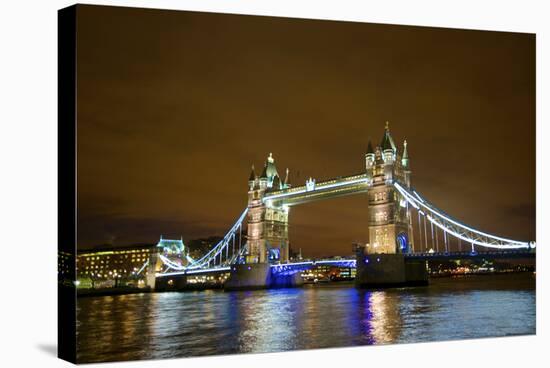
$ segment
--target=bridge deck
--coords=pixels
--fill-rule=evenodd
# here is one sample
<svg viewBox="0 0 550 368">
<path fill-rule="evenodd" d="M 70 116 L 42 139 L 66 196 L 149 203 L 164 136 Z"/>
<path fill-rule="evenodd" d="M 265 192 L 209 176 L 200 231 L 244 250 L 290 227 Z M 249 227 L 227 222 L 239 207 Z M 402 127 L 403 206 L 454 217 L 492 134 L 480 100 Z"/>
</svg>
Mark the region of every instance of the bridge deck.
<svg viewBox="0 0 550 368">
<path fill-rule="evenodd" d="M 478 252 L 445 252 L 423 253 L 416 253 L 406 254 L 405 258 L 409 259 L 428 260 L 447 260 L 470 259 L 509 259 L 532 258 L 536 257 L 536 250 L 519 250 L 517 251 L 500 251 Z"/>
<path fill-rule="evenodd" d="M 352 176 L 336 178 L 317 183 L 295 187 L 270 193 L 264 197 L 264 201 L 278 204 L 283 203 L 290 206 L 330 197 L 334 197 L 359 193 L 367 192 L 369 185 L 369 180 L 366 174 L 357 174 Z"/>
<path fill-rule="evenodd" d="M 445 260 L 474 259 L 532 259 L 536 258 L 536 252 L 534 248 L 530 250 L 504 251 L 476 252 L 454 252 L 412 253 L 404 255 L 406 259 L 423 260 L 436 260 L 440 261 Z M 356 259 L 344 259 L 334 259 L 312 260 L 275 264 L 271 265 L 272 271 L 277 273 L 302 270 L 306 270 L 316 266 L 325 265 L 354 268 L 356 267 Z M 231 271 L 231 266 L 220 267 L 190 270 L 174 272 L 160 273 L 155 276 L 159 277 L 178 276 L 219 273 L 226 273 Z"/>
</svg>

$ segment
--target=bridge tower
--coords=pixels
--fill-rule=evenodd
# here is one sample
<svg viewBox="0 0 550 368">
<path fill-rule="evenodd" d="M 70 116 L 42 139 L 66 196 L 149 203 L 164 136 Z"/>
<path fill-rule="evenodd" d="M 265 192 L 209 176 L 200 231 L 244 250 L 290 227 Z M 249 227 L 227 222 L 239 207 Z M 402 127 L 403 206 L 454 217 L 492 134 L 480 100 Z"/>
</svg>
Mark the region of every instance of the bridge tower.
<svg viewBox="0 0 550 368">
<path fill-rule="evenodd" d="M 399 151 L 390 133 L 388 121 L 386 124 L 384 134 L 380 145 L 373 149 L 371 141 L 369 141 L 367 152 L 365 156 L 367 176 L 371 179 L 372 184 L 368 190 L 369 204 L 369 245 L 365 252 L 373 254 L 396 254 L 409 252 L 412 246 L 412 229 L 411 214 L 407 203 L 395 189 L 391 182 L 397 181 L 406 187 L 410 187 L 410 174 L 409 159 L 406 140 L 403 145 L 403 151 Z"/>
<path fill-rule="evenodd" d="M 256 175 L 253 166 L 249 179 L 248 204 L 248 221 L 247 241 L 248 247 L 246 257 L 246 263 L 257 263 L 286 262 L 289 258 L 288 220 L 289 208 L 281 204 L 275 205 L 270 201 L 264 202 L 265 195 L 273 191 L 284 189 L 290 187 L 288 180 L 288 169 L 284 182 L 281 180 L 276 168 L 275 161 L 271 152 L 264 165 L 263 170 L 259 177 Z"/>
<path fill-rule="evenodd" d="M 404 255 L 412 250 L 413 244 L 411 212 L 405 199 L 395 188 L 393 183 L 397 182 L 410 189 L 410 168 L 406 140 L 403 145 L 403 150 L 399 151 L 390 133 L 389 124 L 386 123 L 384 134 L 380 145 L 374 149 L 369 141 L 367 153 L 365 157 L 367 178 L 371 184 L 368 189 L 369 207 L 369 243 L 367 247 L 357 247 L 356 252 L 356 260 L 357 268 L 355 281 L 356 287 L 387 287 L 409 285 L 426 285 L 428 281 L 425 263 L 407 260 Z"/>
</svg>

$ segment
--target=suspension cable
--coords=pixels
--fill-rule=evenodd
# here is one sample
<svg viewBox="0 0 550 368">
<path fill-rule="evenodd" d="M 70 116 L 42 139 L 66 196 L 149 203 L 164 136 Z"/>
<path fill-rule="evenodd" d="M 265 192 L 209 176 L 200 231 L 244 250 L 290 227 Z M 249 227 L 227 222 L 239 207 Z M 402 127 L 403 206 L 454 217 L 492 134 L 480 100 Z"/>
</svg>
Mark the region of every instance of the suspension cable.
<svg viewBox="0 0 550 368">
<path fill-rule="evenodd" d="M 445 232 L 453 236 L 484 247 L 492 248 L 507 249 L 529 248 L 533 247 L 530 243 L 513 240 L 500 237 L 480 231 L 463 224 L 443 213 L 434 206 L 430 204 L 415 191 L 409 192 L 409 190 L 404 188 L 398 183 L 394 182 L 394 186 L 399 192 L 411 205 L 417 209 L 422 208 L 428 212 L 426 215 L 428 220 Z M 438 235 L 436 230 L 436 245 L 438 248 Z"/>
</svg>

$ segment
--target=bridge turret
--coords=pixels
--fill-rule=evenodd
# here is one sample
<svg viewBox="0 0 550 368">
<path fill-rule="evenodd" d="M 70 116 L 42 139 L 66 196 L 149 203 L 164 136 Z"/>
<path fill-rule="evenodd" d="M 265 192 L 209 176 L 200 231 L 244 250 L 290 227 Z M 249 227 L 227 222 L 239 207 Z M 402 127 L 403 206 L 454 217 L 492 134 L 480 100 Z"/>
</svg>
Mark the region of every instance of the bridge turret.
<svg viewBox="0 0 550 368">
<path fill-rule="evenodd" d="M 367 152 L 365 156 L 366 162 L 366 166 L 367 170 L 371 168 L 374 164 L 375 158 L 375 154 L 370 138 L 368 142 Z"/>
<path fill-rule="evenodd" d="M 270 152 L 266 162 L 266 167 L 267 187 L 270 188 L 274 188 L 274 190 L 278 190 L 281 188 L 273 186 L 274 179 L 279 176 L 275 164 L 275 160 L 273 156 Z M 280 177 L 279 179 L 279 184 L 280 182 Z"/>
<path fill-rule="evenodd" d="M 375 163 L 375 154 L 370 138 L 368 142 L 367 152 L 365 155 L 365 165 L 367 177 L 371 181 L 373 177 L 373 170 Z"/>
<path fill-rule="evenodd" d="M 280 190 L 281 188 L 281 183 L 280 179 L 278 175 L 275 175 L 272 182 L 272 189 L 275 190 Z"/>
<path fill-rule="evenodd" d="M 408 151 L 407 146 L 407 142 L 408 141 L 404 140 L 403 147 L 404 147 L 402 156 L 401 160 L 401 164 L 403 169 L 404 184 L 408 187 L 410 187 L 410 177 L 411 173 L 410 166 Z"/>
<path fill-rule="evenodd" d="M 392 137 L 391 136 L 389 128 L 389 122 L 386 122 L 385 131 L 380 146 L 383 154 L 383 158 L 385 163 L 390 164 L 394 162 L 396 154 L 397 149 Z"/>
<path fill-rule="evenodd" d="M 403 145 L 404 148 L 402 158 L 402 166 L 406 168 L 409 166 L 409 159 L 407 147 L 407 142 L 405 139 Z"/>
<path fill-rule="evenodd" d="M 286 168 L 286 174 L 283 185 L 283 189 L 287 189 L 291 187 L 289 180 L 289 168 Z"/>
<path fill-rule="evenodd" d="M 255 172 L 254 165 L 252 165 L 251 172 L 249 178 L 249 189 L 252 190 L 253 190 L 256 185 L 256 176 Z"/>
<path fill-rule="evenodd" d="M 264 189 L 265 190 L 268 186 L 267 166 L 267 163 L 265 163 L 261 174 L 259 180 L 259 185 L 260 189 Z"/>
<path fill-rule="evenodd" d="M 247 245 L 248 251 L 245 255 L 247 263 L 261 263 L 265 262 L 265 252 L 266 252 L 264 236 L 265 205 L 263 201 L 267 187 L 268 178 L 267 177 L 267 163 L 266 163 L 259 177 L 256 177 L 252 186 L 249 186 L 248 197 L 247 230 Z"/>
</svg>

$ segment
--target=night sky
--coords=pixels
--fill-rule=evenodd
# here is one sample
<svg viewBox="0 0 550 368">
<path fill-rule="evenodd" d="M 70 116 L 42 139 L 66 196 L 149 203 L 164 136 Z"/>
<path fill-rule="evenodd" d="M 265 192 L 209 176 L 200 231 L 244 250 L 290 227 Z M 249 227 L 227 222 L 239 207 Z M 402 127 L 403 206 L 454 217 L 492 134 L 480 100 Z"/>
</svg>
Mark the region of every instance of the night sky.
<svg viewBox="0 0 550 368">
<path fill-rule="evenodd" d="M 535 240 L 535 36 L 531 34 L 471 31 L 373 24 L 106 7 L 79 6 L 77 24 L 78 102 L 78 248 L 87 248 L 103 244 L 156 243 L 160 235 L 188 240 L 224 233 L 247 205 L 247 181 L 252 163 L 259 169 L 272 151 L 280 175 L 289 166 L 292 184 L 302 185 L 309 176 L 320 180 L 363 172 L 368 139 L 379 145 L 386 120 L 399 147 L 406 138 L 411 161 L 413 186 L 439 208 L 480 230 L 519 240 Z M 290 246 L 309 256 L 350 254 L 352 242 L 368 242 L 367 196 L 355 195 L 292 207 L 290 214 Z"/>
</svg>

